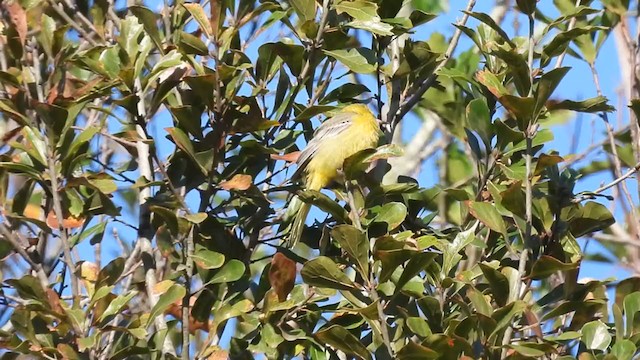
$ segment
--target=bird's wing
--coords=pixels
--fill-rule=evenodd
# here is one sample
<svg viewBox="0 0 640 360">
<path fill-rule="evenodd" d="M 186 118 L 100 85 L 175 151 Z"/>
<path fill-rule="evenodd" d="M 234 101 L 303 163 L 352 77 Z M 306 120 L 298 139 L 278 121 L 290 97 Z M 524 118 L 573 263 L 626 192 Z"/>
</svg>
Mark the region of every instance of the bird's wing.
<svg viewBox="0 0 640 360">
<path fill-rule="evenodd" d="M 349 113 L 340 113 L 322 123 L 315 132 L 313 137 L 302 151 L 296 162 L 298 167 L 292 178 L 296 178 L 305 169 L 309 162 L 317 152 L 322 142 L 341 133 L 351 125 L 353 114 Z"/>
</svg>

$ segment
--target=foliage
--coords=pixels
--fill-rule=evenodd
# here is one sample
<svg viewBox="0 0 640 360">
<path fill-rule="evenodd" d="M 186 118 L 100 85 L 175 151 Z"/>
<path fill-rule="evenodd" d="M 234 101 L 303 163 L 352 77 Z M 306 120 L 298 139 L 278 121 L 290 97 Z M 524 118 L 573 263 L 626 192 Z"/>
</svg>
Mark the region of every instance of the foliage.
<svg viewBox="0 0 640 360">
<path fill-rule="evenodd" d="M 436 32 L 426 39 L 421 26 L 440 16 L 447 4 L 435 1 L 357 0 L 212 0 L 200 3 L 170 2 L 160 13 L 134 1 L 121 8 L 110 2 L 52 2 L 16 0 L 4 3 L 0 45 L 0 125 L 4 131 L 0 151 L 0 193 L 5 325 L 0 333 L 5 356 L 28 354 L 50 358 L 252 358 L 257 353 L 272 358 L 336 359 L 339 353 L 357 359 L 553 358 L 632 358 L 638 354 L 639 279 L 577 281 L 582 261 L 594 255 L 582 253 L 578 240 L 611 237 L 614 217 L 606 205 L 611 199 L 636 209 L 631 197 L 602 195 L 613 186 L 626 195 L 625 181 L 640 167 L 634 101 L 628 128 L 614 133 L 608 125 L 607 160 L 572 169 L 570 158 L 548 148 L 554 136 L 549 124 L 570 112 L 597 114 L 606 121 L 614 109 L 602 94 L 588 99 L 559 99 L 555 90 L 572 69 L 561 66 L 565 54 L 580 59 L 593 69 L 599 50 L 616 25 L 626 22 L 629 1 L 554 1 L 559 16 L 544 14 L 533 0 L 518 0 L 512 12 L 529 27 L 527 36 L 514 36 L 490 15 L 472 11 L 473 0 L 455 27 L 452 40 Z M 304 191 L 289 181 L 289 168 L 321 119 L 352 102 L 368 103 L 379 115 L 385 136 L 378 148 L 358 153 L 344 162 L 344 180 L 324 192 Z M 440 173 L 435 187 L 412 179 L 427 158 L 425 149 L 400 141 L 397 135 L 410 117 L 418 118 L 431 133 Z M 304 243 L 290 250 L 281 246 L 294 210 L 287 201 L 296 193 L 323 215 L 304 230 Z M 613 173 L 617 182 L 592 191 L 575 193 L 582 176 Z M 636 210 L 617 227 L 631 242 L 638 241 Z M 602 243 L 621 258 L 628 248 L 618 243 Z M 468 49 L 456 49 L 460 36 L 469 41 Z M 105 248 L 118 253 L 103 263 Z M 401 171 L 403 160 L 416 166 Z M 615 299 L 608 300 L 609 288 L 615 288 Z"/>
</svg>

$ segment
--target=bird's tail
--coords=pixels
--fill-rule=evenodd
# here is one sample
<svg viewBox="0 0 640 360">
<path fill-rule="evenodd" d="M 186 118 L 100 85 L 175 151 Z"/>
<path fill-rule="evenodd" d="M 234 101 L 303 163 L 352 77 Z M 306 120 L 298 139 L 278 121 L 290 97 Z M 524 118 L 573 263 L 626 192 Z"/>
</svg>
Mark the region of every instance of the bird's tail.
<svg viewBox="0 0 640 360">
<path fill-rule="evenodd" d="M 285 243 L 285 247 L 292 248 L 300 241 L 305 224 L 306 219 L 311 207 L 311 204 L 305 203 L 303 201 L 296 215 L 290 230 L 288 238 Z M 300 198 L 296 200 L 301 201 Z"/>
</svg>

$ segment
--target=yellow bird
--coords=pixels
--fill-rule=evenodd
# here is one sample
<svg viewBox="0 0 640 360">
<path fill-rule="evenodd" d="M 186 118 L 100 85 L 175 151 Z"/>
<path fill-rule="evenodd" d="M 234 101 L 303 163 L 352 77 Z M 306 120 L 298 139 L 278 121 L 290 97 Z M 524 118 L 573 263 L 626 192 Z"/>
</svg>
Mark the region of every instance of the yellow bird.
<svg viewBox="0 0 640 360">
<path fill-rule="evenodd" d="M 376 147 L 380 134 L 379 126 L 376 118 L 365 104 L 353 104 L 345 107 L 336 115 L 322 123 L 320 127 L 316 130 L 312 139 L 301 153 L 297 161 L 298 168 L 293 178 L 304 172 L 304 181 L 305 189 L 318 191 L 330 184 L 337 176 L 347 158 L 363 150 Z M 286 246 L 293 248 L 300 239 L 311 204 L 302 203 L 293 223 Z M 297 206 L 296 202 L 302 201 L 295 197 L 289 206 Z"/>
</svg>

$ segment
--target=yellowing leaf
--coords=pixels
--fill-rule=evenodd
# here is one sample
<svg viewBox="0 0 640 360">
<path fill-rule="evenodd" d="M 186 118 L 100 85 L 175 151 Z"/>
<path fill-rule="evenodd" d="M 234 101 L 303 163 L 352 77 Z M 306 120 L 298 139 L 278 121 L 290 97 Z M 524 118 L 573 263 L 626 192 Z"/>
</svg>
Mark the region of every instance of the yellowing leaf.
<svg viewBox="0 0 640 360">
<path fill-rule="evenodd" d="M 220 187 L 225 190 L 239 190 L 243 191 L 249 189 L 252 184 L 253 179 L 250 175 L 242 174 L 235 174 L 230 180 L 220 183 Z"/>
</svg>

